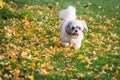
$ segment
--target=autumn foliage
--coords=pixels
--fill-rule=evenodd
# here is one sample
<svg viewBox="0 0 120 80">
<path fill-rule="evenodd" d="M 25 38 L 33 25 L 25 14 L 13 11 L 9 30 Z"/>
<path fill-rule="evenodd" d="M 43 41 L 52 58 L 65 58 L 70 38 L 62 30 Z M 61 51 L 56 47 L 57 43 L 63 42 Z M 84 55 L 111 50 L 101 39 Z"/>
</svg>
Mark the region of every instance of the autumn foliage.
<svg viewBox="0 0 120 80">
<path fill-rule="evenodd" d="M 116 3 L 117 4 L 113 6 L 117 12 L 116 12 L 109 17 L 109 15 L 105 14 L 105 10 L 107 7 L 103 8 L 102 6 L 98 4 L 96 8 L 104 14 L 96 14 L 93 9 L 94 5 L 94 3 L 90 2 L 86 2 L 86 4 L 82 6 L 79 6 L 81 0 L 75 3 L 77 8 L 79 12 L 77 18 L 80 19 L 85 20 L 89 28 L 89 32 L 86 34 L 81 47 L 79 50 L 74 50 L 71 46 L 67 47 L 62 46 L 60 42 L 60 26 L 59 26 L 61 21 L 58 16 L 59 10 L 63 9 L 61 8 L 61 2 L 55 2 L 53 6 L 51 1 L 51 3 L 50 4 L 46 4 L 42 6 L 40 5 L 24 5 L 23 7 L 19 7 L 17 3 L 12 2 L 10 3 L 6 3 L 2 1 L 0 1 L 0 80 L 23 80 L 25 79 L 32 80 L 51 79 L 49 80 L 57 79 L 55 80 L 84 79 L 89 79 L 87 80 L 96 79 L 101 79 L 116 80 L 120 79 L 120 33 L 119 35 L 120 30 L 119 28 L 120 20 L 119 22 L 120 15 L 118 14 L 120 10 L 118 10 L 120 6 Z M 83 9 L 84 11 L 85 9 L 85 13 L 81 13 Z M 9 14 L 4 11 L 9 11 Z M 110 6 L 110 10 L 114 10 L 111 8 Z M 108 10 L 109 12 L 109 7 Z"/>
</svg>

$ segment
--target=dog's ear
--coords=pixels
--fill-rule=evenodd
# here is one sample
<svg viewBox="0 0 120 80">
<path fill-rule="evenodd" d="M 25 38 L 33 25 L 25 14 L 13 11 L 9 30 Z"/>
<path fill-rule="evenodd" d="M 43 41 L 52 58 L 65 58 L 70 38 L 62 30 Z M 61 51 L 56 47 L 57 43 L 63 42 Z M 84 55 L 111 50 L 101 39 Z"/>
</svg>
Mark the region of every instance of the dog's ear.
<svg viewBox="0 0 120 80">
<path fill-rule="evenodd" d="M 81 21 L 81 23 L 83 26 L 84 27 L 82 32 L 84 33 L 88 32 L 88 28 L 85 22 L 86 21 Z"/>
<path fill-rule="evenodd" d="M 71 31 L 70 26 L 72 23 L 70 20 L 67 24 L 66 28 L 66 32 L 69 34 L 71 34 Z"/>
</svg>

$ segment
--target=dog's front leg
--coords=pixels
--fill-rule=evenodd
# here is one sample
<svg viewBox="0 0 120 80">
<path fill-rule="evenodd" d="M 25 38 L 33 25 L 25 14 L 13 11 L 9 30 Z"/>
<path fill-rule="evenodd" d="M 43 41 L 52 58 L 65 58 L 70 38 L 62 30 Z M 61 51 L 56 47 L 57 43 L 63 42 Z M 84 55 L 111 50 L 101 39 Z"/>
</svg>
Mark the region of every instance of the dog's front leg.
<svg viewBox="0 0 120 80">
<path fill-rule="evenodd" d="M 63 41 L 62 40 L 62 45 L 65 46 L 69 46 L 69 42 Z"/>
<path fill-rule="evenodd" d="M 77 42 L 73 44 L 74 49 L 79 49 L 81 46 L 81 42 Z"/>
</svg>

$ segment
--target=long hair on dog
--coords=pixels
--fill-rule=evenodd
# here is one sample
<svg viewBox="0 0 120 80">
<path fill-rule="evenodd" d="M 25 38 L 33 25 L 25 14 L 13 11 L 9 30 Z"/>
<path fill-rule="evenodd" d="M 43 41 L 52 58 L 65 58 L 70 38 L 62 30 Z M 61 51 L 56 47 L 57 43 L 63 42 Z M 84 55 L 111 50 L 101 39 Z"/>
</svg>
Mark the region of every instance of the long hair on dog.
<svg viewBox="0 0 120 80">
<path fill-rule="evenodd" d="M 71 6 L 67 6 L 69 7 L 66 9 L 61 10 L 59 13 L 59 18 L 63 19 L 60 25 L 61 26 L 61 30 L 60 35 L 61 41 L 64 46 L 68 46 L 69 44 L 73 43 L 73 45 L 75 49 L 79 49 L 81 45 L 81 43 L 83 39 L 83 33 L 87 32 L 88 30 L 86 23 L 82 20 L 78 20 L 76 17 L 76 11 L 75 7 Z"/>
</svg>

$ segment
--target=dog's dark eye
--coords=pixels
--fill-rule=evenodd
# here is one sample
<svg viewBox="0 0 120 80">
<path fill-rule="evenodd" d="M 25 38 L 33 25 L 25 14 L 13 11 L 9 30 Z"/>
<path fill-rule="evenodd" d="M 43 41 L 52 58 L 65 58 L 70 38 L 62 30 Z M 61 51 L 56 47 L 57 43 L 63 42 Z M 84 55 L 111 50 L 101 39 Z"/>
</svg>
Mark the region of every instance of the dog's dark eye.
<svg viewBox="0 0 120 80">
<path fill-rule="evenodd" d="M 80 27 L 76 27 L 80 30 L 82 29 Z"/>
<path fill-rule="evenodd" d="M 81 30 L 80 26 L 78 29 Z"/>
<path fill-rule="evenodd" d="M 74 28 L 76 27 L 72 27 L 72 30 L 76 29 Z"/>
</svg>

